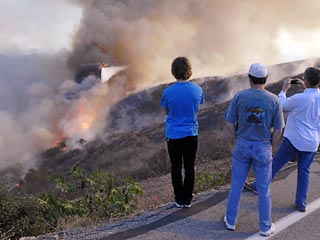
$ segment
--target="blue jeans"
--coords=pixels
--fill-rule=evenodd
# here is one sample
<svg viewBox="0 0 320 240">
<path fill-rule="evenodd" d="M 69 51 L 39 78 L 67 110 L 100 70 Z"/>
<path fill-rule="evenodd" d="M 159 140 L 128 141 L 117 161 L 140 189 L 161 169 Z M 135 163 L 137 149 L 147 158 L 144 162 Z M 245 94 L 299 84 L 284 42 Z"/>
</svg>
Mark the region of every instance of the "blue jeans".
<svg viewBox="0 0 320 240">
<path fill-rule="evenodd" d="M 294 147 L 288 139 L 284 138 L 282 142 L 273 159 L 272 166 L 272 179 L 286 163 L 291 160 L 298 156 L 297 165 L 298 163 L 298 168 L 297 183 L 296 192 L 295 203 L 298 209 L 305 209 L 309 183 L 310 167 L 315 156 L 315 152 L 308 152 L 300 151 Z"/>
<path fill-rule="evenodd" d="M 272 172 L 271 174 L 272 156 L 272 146 L 270 142 L 247 141 L 238 137 L 236 144 L 233 151 L 232 168 L 232 180 L 229 195 L 227 202 L 226 216 L 228 224 L 234 225 L 236 224 L 243 187 L 249 171 L 252 165 L 256 179 L 256 183 L 258 195 L 259 225 L 261 231 L 266 231 L 270 229 L 272 224 L 271 217 L 271 200 L 270 187 Z"/>
</svg>

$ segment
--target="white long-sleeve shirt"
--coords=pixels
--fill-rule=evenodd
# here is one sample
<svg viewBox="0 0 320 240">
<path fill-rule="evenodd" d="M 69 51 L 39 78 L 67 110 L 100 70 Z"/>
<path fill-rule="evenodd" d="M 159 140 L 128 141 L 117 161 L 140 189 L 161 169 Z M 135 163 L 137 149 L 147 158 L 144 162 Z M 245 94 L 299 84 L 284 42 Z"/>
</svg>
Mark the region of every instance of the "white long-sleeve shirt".
<svg viewBox="0 0 320 240">
<path fill-rule="evenodd" d="M 306 88 L 303 93 L 299 93 L 287 98 L 285 92 L 281 91 L 278 95 L 284 111 L 289 111 L 288 116 L 284 133 L 284 137 L 288 138 L 295 148 L 299 150 L 299 151 L 314 152 L 316 151 L 319 145 L 320 139 L 320 92 L 319 88 Z"/>
</svg>

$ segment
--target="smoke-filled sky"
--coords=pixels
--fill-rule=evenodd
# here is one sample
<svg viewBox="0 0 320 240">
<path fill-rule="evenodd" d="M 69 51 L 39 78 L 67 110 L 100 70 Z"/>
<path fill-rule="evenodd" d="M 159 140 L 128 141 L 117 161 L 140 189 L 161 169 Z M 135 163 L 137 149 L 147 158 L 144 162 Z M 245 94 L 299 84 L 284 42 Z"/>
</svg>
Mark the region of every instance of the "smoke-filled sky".
<svg viewBox="0 0 320 240">
<path fill-rule="evenodd" d="M 0 5 L 0 20 L 1 24 L 0 41 L 0 53 L 19 53 L 42 52 L 55 52 L 65 48 L 70 50 L 73 36 L 79 24 L 82 12 L 80 7 L 70 3 L 72 1 L 57 0 L 53 1 L 31 0 L 26 1 L 22 0 L 1 0 Z"/>
<path fill-rule="evenodd" d="M 89 7 L 85 8 L 80 32 L 76 36 L 76 45 L 75 59 L 98 59 L 102 56 L 120 64 L 129 62 L 138 71 L 144 74 L 145 81 L 165 81 L 169 78 L 168 69 L 172 59 L 178 55 L 187 55 L 193 64 L 195 77 L 210 75 L 221 75 L 245 70 L 250 62 L 261 61 L 267 64 L 271 64 L 319 55 L 320 47 L 317 43 L 320 39 L 319 16 L 320 2 L 315 0 L 310 1 L 247 0 L 243 1 L 225 0 L 182 0 L 178 1 L 164 0 L 121 0 L 111 1 L 97 0 Z M 87 46 L 93 43 L 98 47 L 88 50 Z"/>
<path fill-rule="evenodd" d="M 102 99 L 111 99 L 110 93 L 117 94 L 106 85 L 95 86 L 82 94 L 78 99 L 67 101 L 64 94 L 69 91 L 79 92 L 83 86 L 77 86 L 72 79 L 75 69 L 82 64 L 105 61 L 113 65 L 129 66 L 130 70 L 127 79 L 131 89 L 139 89 L 163 82 L 173 81 L 170 71 L 170 64 L 175 57 L 183 55 L 189 57 L 193 66 L 193 77 L 233 74 L 246 71 L 250 63 L 259 61 L 268 65 L 312 57 L 320 57 L 320 13 L 320 1 L 316 0 L 268 0 L 174 0 L 57 0 L 53 1 L 31 0 L 2 0 L 0 4 L 0 20 L 1 24 L 0 43 L 0 123 L 0 168 L 16 163 L 29 166 L 30 161 L 36 153 L 53 145 L 57 138 L 58 133 L 68 137 L 78 131 L 68 132 L 74 124 L 70 118 L 84 111 L 96 116 L 100 123 L 108 107 L 108 102 Z M 97 128 L 88 135 L 92 138 L 100 131 Z M 92 78 L 83 82 L 90 85 Z M 93 122 L 89 116 L 86 121 Z M 121 81 L 121 87 L 127 83 Z M 87 124 L 81 125 L 86 130 Z"/>
</svg>

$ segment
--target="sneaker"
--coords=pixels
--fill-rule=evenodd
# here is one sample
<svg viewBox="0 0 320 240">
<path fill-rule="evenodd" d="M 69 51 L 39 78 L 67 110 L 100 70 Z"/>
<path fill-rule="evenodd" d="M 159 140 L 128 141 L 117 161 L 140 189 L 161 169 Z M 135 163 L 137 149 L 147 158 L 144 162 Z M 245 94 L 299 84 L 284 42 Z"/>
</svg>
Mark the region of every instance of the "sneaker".
<svg viewBox="0 0 320 240">
<path fill-rule="evenodd" d="M 265 231 L 260 231 L 260 235 L 265 236 L 263 237 L 268 237 L 269 236 L 275 232 L 275 226 L 272 222 L 270 229 L 269 230 L 264 232 Z"/>
<path fill-rule="evenodd" d="M 247 181 L 244 186 L 244 188 L 254 193 L 255 194 L 259 194 L 257 192 L 256 183 L 255 182 L 251 183 L 247 183 Z"/>
<path fill-rule="evenodd" d="M 185 206 L 177 201 L 174 202 L 175 207 L 180 208 L 185 208 L 183 207 Z"/>
<path fill-rule="evenodd" d="M 191 203 L 187 204 L 184 204 L 183 207 L 186 208 L 191 208 L 192 204 L 191 206 Z"/>
<path fill-rule="evenodd" d="M 235 229 L 235 225 L 232 225 L 227 222 L 226 216 L 224 216 L 224 221 L 225 227 L 229 230 L 234 231 Z"/>
</svg>

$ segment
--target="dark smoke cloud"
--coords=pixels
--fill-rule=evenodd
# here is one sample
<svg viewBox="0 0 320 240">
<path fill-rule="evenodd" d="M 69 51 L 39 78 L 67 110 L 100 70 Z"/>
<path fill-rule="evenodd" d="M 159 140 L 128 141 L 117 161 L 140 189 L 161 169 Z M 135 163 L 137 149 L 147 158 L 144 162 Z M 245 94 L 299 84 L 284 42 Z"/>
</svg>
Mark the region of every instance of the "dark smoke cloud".
<svg viewBox="0 0 320 240">
<path fill-rule="evenodd" d="M 86 63 L 103 61 L 110 62 L 116 65 L 130 65 L 134 71 L 135 77 L 128 80 L 134 89 L 165 81 L 171 81 L 170 66 L 172 59 L 179 55 L 184 55 L 190 57 L 194 70 L 194 77 L 218 75 L 222 75 L 246 71 L 250 63 L 259 61 L 270 64 L 318 56 L 310 56 L 305 53 L 293 59 L 288 53 L 287 57 L 281 53 L 279 47 L 279 36 L 283 30 L 288 31 L 298 38 L 300 34 L 318 30 L 320 2 L 316 0 L 309 1 L 247 0 L 242 1 L 224 0 L 179 0 L 175 1 L 167 0 L 97 0 L 93 1 L 85 1 L 83 8 L 83 17 L 80 28 L 74 40 L 74 51 L 69 60 L 69 65 L 73 68 L 84 62 Z M 311 48 L 317 44 L 309 41 L 308 47 Z M 313 51 L 308 51 L 310 55 L 320 53 Z"/>
</svg>

